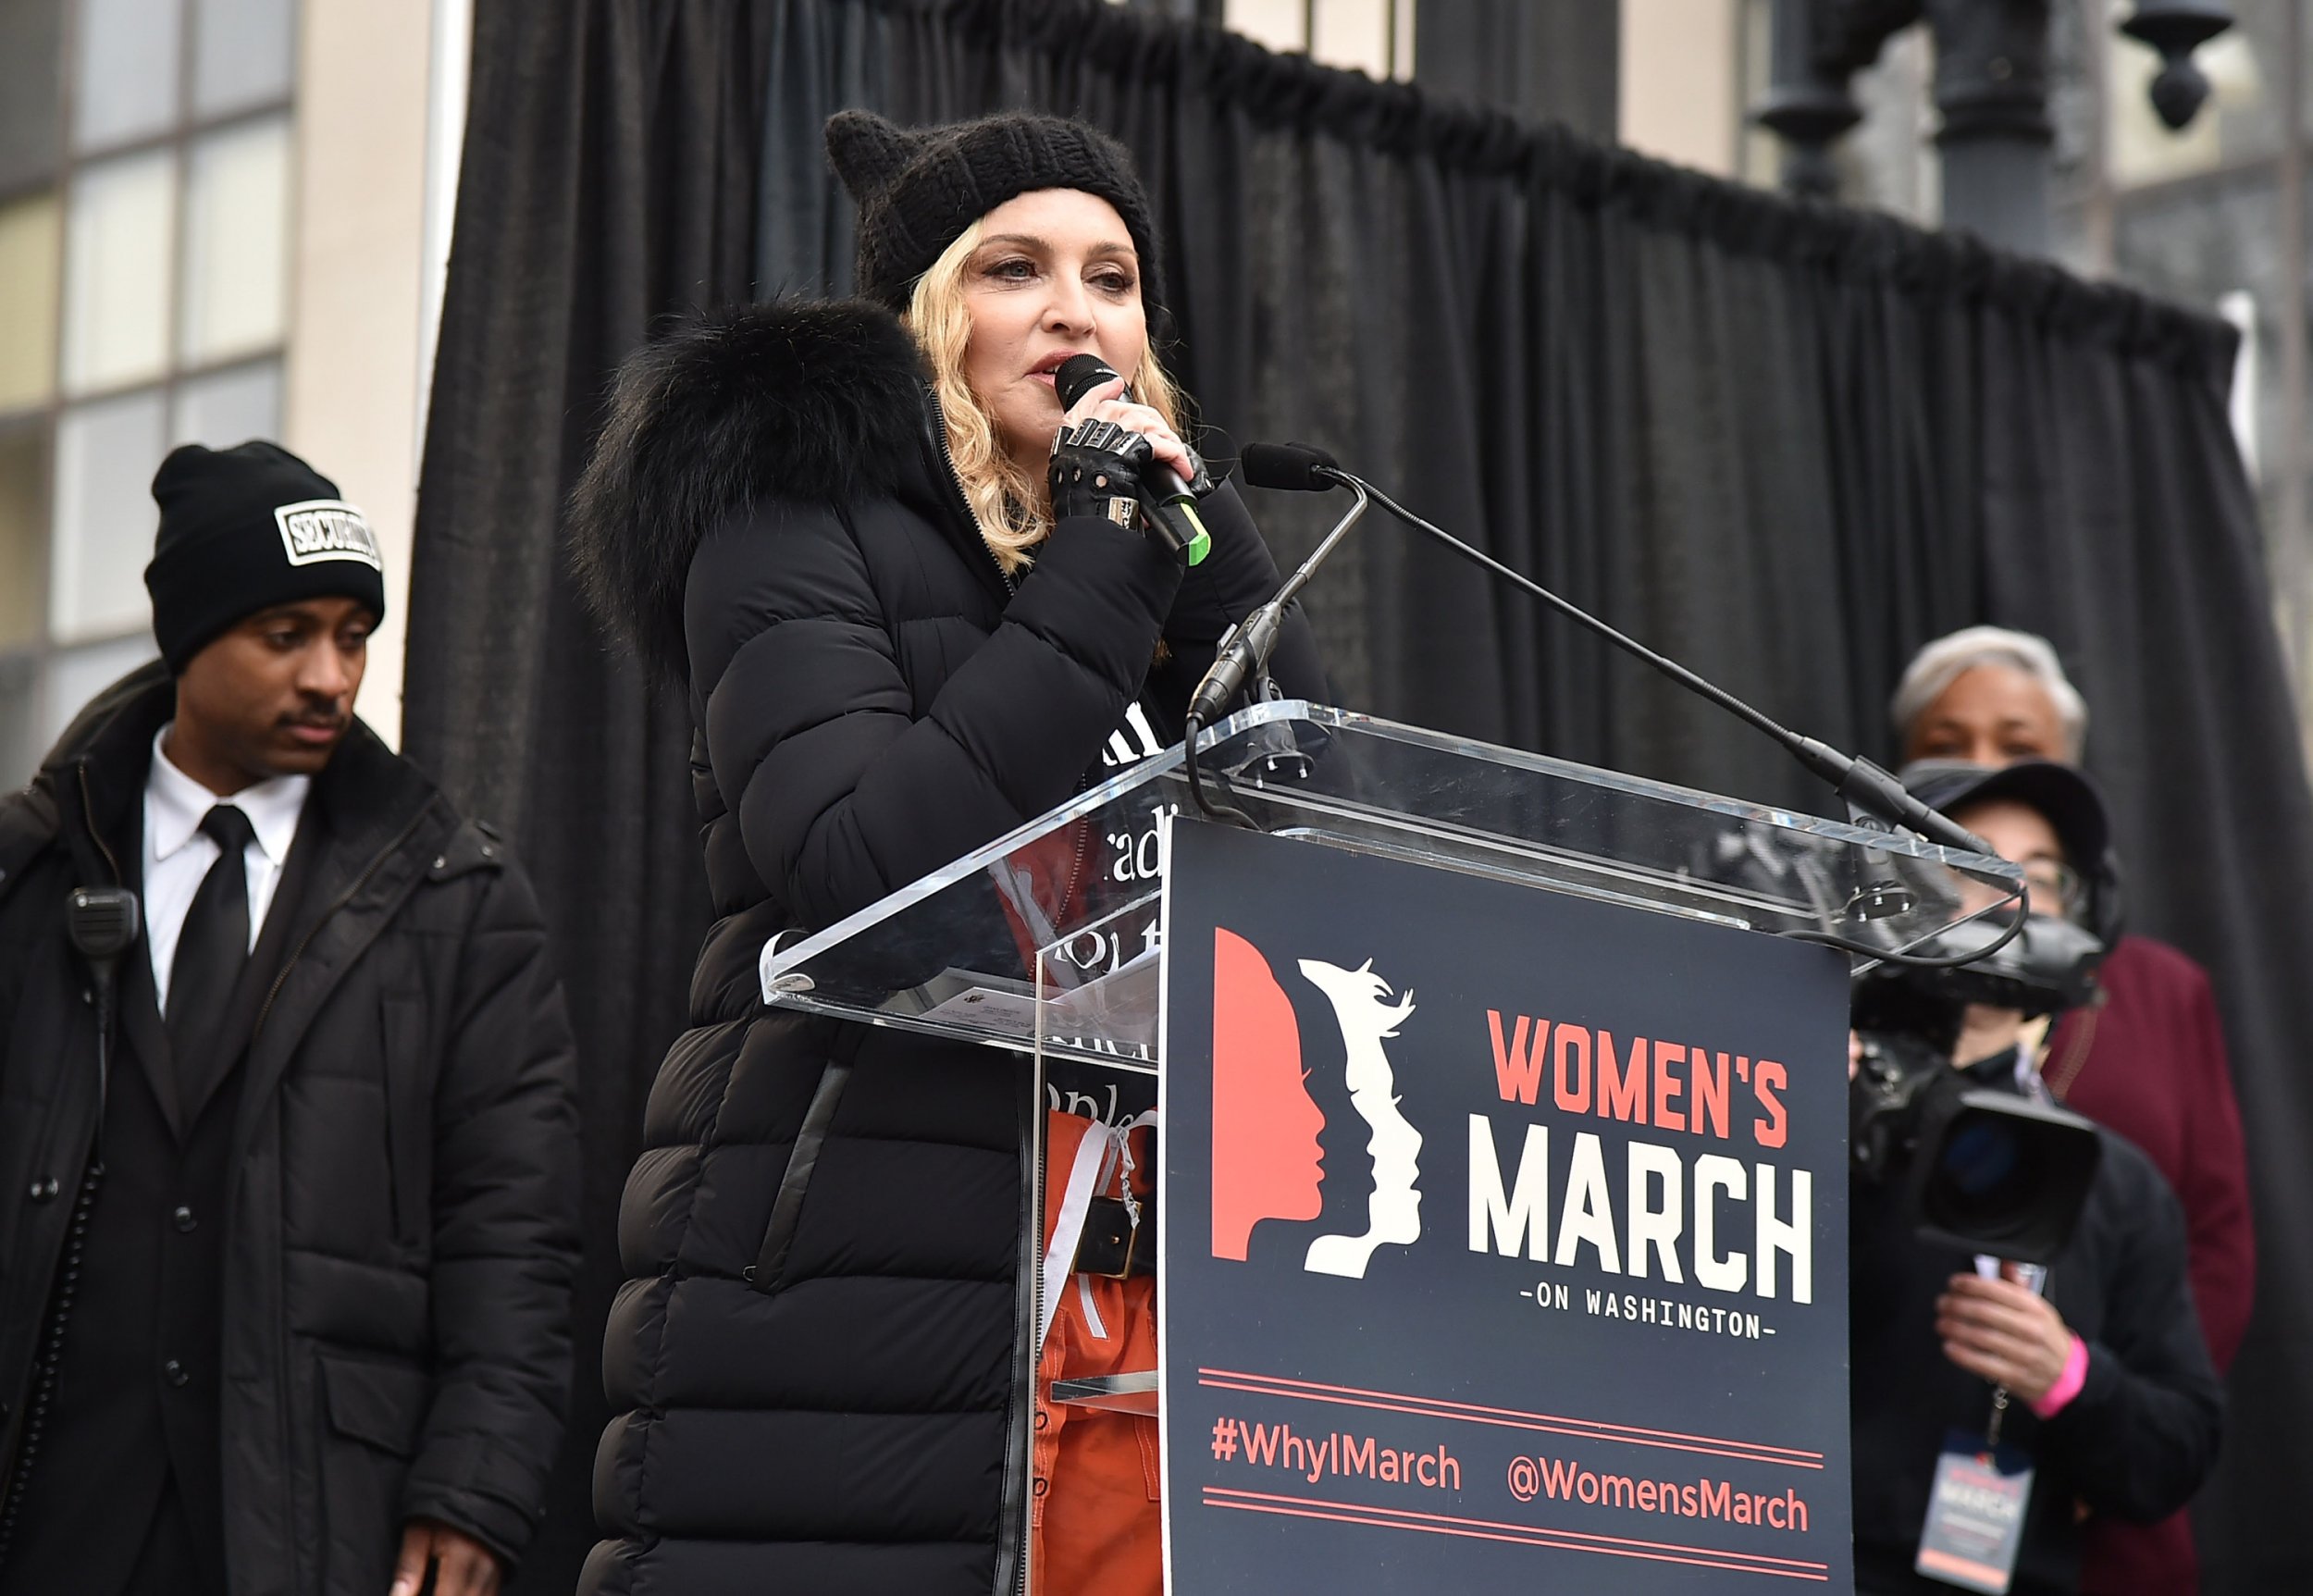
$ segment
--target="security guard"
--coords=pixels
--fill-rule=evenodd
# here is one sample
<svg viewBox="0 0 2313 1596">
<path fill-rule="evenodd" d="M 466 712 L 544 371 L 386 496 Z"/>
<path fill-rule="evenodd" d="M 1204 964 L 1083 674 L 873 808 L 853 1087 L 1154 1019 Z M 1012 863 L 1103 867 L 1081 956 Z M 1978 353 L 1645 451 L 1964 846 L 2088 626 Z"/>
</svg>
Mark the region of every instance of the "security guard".
<svg viewBox="0 0 2313 1596">
<path fill-rule="evenodd" d="M 531 887 L 489 832 L 466 820 L 352 713 L 368 636 L 386 607 L 380 555 L 365 519 L 304 463 L 270 443 L 173 452 L 153 482 L 160 526 L 147 578 L 161 656 L 90 703 L 25 790 L 0 802 L 0 1593 L 414 1594 L 430 1567 L 442 1596 L 492 1591 L 522 1551 L 540 1511 L 566 1391 L 577 1180 L 570 1035 Z"/>
</svg>

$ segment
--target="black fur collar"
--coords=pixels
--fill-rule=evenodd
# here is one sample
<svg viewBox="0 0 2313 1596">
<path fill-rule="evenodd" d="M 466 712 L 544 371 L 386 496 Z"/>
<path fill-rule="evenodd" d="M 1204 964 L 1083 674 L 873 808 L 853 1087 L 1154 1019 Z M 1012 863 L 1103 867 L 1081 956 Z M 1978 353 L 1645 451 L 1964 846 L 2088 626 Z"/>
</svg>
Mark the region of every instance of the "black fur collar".
<svg viewBox="0 0 2313 1596">
<path fill-rule="evenodd" d="M 617 374 L 604 427 L 572 495 L 572 562 L 584 596 L 598 617 L 628 639 L 651 666 L 686 679 L 682 606 L 688 567 L 700 538 L 724 517 L 760 497 L 829 503 L 888 494 L 921 465 L 925 409 L 922 360 L 911 337 L 889 311 L 861 301 L 785 301 L 725 310 L 690 320 L 628 357 Z"/>
</svg>

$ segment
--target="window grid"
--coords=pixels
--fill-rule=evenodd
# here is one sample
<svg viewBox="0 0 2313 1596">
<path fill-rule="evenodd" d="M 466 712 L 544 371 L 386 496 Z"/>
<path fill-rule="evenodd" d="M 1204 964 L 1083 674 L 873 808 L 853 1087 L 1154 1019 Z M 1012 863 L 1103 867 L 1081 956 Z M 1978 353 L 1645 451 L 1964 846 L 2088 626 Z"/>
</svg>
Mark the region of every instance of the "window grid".
<svg viewBox="0 0 2313 1596">
<path fill-rule="evenodd" d="M 1369 36 L 1353 28 L 1350 38 L 1358 42 L 1344 45 L 1338 38 L 1321 54 L 1317 46 L 1330 31 L 1329 19 L 1338 28 L 1346 15 L 1336 0 L 1228 0 L 1221 6 L 1200 5 L 1198 13 L 1277 52 L 1305 55 L 1321 64 L 1367 70 L 1388 80 L 1407 80 L 1414 77 L 1415 0 L 1353 0 L 1358 14 L 1371 8 L 1375 25 Z M 1142 4 L 1164 5 L 1166 0 L 1141 0 Z"/>
<path fill-rule="evenodd" d="M 71 707 L 51 702 L 60 659 L 137 637 L 138 633 L 98 630 L 83 634 L 61 625 L 54 604 L 58 568 L 56 510 L 62 489 L 60 433 L 67 414 L 139 394 L 158 394 L 166 442 L 178 427 L 186 386 L 229 373 L 281 368 L 291 287 L 284 271 L 280 332 L 263 347 L 237 349 L 216 358 L 187 360 L 184 350 L 188 253 L 193 221 L 189 182 L 193 147 L 203 139 L 289 118 L 294 105 L 293 45 L 298 6 L 290 8 L 292 73 L 278 93 L 204 115 L 198 105 L 199 0 L 175 0 L 178 28 L 177 103 L 171 123 L 160 130 L 80 147 L 75 138 L 80 65 L 90 0 L 66 0 L 55 68 L 58 75 L 56 157 L 48 170 L 0 188 L 0 206 L 49 193 L 57 208 L 53 257 L 52 346 L 45 396 L 40 402 L 0 412 L 0 445 L 34 438 L 38 464 L 31 496 L 30 556 L 20 572 L 33 595 L 30 635 L 0 640 L 0 786 L 26 778 Z M 113 161 L 166 152 L 173 201 L 161 362 L 157 377 L 68 389 L 66 328 L 76 286 L 69 276 L 73 204 L 84 172 Z M 284 244 L 294 237 L 294 147 L 281 196 Z M 19 721 L 12 736 L 7 721 L 12 711 Z"/>
</svg>

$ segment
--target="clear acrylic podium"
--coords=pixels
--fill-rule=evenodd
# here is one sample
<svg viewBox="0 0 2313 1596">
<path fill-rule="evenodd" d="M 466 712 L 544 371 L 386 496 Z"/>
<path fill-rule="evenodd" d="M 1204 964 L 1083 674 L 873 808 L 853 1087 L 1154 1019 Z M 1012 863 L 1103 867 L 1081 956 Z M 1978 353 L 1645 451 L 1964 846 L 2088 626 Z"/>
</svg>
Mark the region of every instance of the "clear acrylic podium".
<svg viewBox="0 0 2313 1596">
<path fill-rule="evenodd" d="M 2022 880 L 2017 866 L 1902 835 L 1776 810 L 1295 700 L 1250 708 L 1207 730 L 1198 747 L 1206 783 L 1273 835 L 1697 919 L 1765 934 L 1829 934 L 1882 953 L 1909 950 L 1954 923 L 2016 902 Z M 1197 816 L 1177 746 L 808 938 L 781 937 L 764 949 L 759 969 L 767 1003 L 1144 1073 L 1156 1070 L 1165 840 L 1170 816 Z"/>
<path fill-rule="evenodd" d="M 1792 813 L 1293 700 L 1248 709 L 1210 729 L 1198 744 L 1207 789 L 1276 836 L 1773 935 L 1836 935 L 1856 959 L 1913 948 L 1952 924 L 2018 902 L 2022 880 L 2016 866 L 1899 834 Z M 783 936 L 763 950 L 759 970 L 767 1003 L 1025 1053 L 1040 1099 L 1051 1070 L 1080 1075 L 1084 1066 L 1143 1076 L 1159 1072 L 1167 856 L 1174 819 L 1198 816 L 1177 746 L 810 937 Z M 1054 1384 L 1052 1402 L 1155 1415 L 1160 1375 L 1150 1370 Z"/>
</svg>

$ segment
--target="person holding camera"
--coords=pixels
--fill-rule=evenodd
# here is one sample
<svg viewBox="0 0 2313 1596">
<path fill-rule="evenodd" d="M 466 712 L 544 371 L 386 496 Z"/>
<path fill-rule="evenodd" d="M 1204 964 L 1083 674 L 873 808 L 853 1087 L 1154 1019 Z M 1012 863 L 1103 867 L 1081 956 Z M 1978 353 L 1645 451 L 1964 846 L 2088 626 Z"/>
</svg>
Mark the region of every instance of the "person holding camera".
<svg viewBox="0 0 2313 1596">
<path fill-rule="evenodd" d="M 2076 1222 L 2045 1268 L 1996 1259 L 1920 1232 L 1920 1216 L 1896 1182 L 1857 1181 L 1850 1212 L 1852 1431 L 1857 1590 L 1927 1593 L 1954 1585 L 2038 1593 L 2078 1591 L 2084 1528 L 2106 1520 L 2153 1523 L 2179 1510 L 2214 1466 L 2223 1398 L 2193 1309 L 2182 1208 L 2150 1159 L 2120 1135 L 2097 1129 L 2094 1165 Z M 2055 904 L 2106 869 L 2109 836 L 2100 800 L 2082 775 L 2036 760 L 1998 769 L 1936 761 L 1906 768 L 1907 786 L 2023 868 L 2035 904 Z M 1942 971 L 1886 971 L 1859 995 L 1860 1053 L 1870 1058 L 1889 1051 L 1948 1059 L 1965 1087 L 2047 1101 L 2028 1036 L 2030 970 L 2002 1005 L 1973 1001 Z M 1957 1559 L 1948 1551 L 1939 1520 L 1970 1498 L 1945 1483 L 1971 1473 L 2017 1491 L 2016 1525 L 1996 1554 Z M 2050 979 L 2041 1012 L 2056 1007 L 2062 979 Z M 2062 976 L 2075 978 L 2086 961 L 2075 956 Z"/>
<path fill-rule="evenodd" d="M 2097 895 L 2091 926 L 2109 946 L 2095 1000 L 2063 1014 L 2038 1044 L 2045 1080 L 2064 1106 L 2120 1132 L 2149 1156 L 2183 1205 L 2195 1304 L 2212 1361 L 2220 1377 L 2229 1368 L 2247 1330 L 2254 1300 L 2256 1252 L 2244 1138 L 2217 1001 L 2208 973 L 2182 950 L 2141 934 L 2121 934 L 2116 882 Z M 2028 633 L 1979 625 L 1938 637 L 1919 650 L 1892 697 L 1891 714 L 1906 759 L 1960 759 L 1994 766 L 2029 758 L 2079 765 L 2088 725 L 2088 709 L 2047 640 Z M 2189 1516 L 2181 1513 L 2152 1526 L 2103 1523 L 2092 1528 L 2084 1556 L 2082 1588 L 2092 1596 L 2193 1596 L 2200 1585 Z"/>
</svg>

